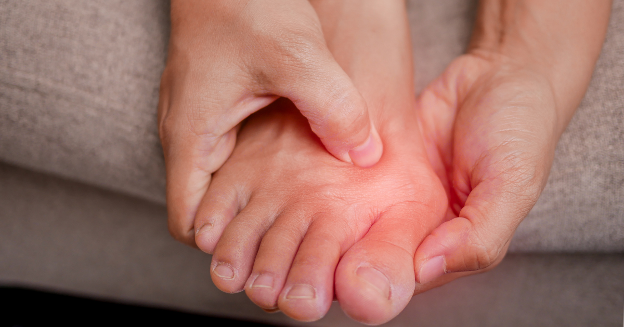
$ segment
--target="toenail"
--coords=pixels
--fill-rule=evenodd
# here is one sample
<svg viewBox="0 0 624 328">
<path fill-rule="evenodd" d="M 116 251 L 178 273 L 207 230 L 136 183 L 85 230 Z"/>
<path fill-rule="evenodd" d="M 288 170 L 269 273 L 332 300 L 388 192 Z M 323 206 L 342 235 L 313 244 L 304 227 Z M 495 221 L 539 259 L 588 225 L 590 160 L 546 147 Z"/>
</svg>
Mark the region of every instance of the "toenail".
<svg viewBox="0 0 624 328">
<path fill-rule="evenodd" d="M 272 289 L 273 287 L 273 278 L 271 275 L 264 273 L 266 274 L 260 274 L 254 281 L 251 286 L 253 288 L 268 288 Z"/>
<path fill-rule="evenodd" d="M 313 286 L 306 284 L 296 284 L 298 285 L 293 285 L 286 297 L 286 299 L 314 299 L 315 297 L 315 290 Z"/>
<path fill-rule="evenodd" d="M 424 284 L 430 282 L 446 273 L 446 264 L 444 256 L 438 256 L 430 259 L 425 262 L 421 267 L 419 274 L 419 283 Z"/>
<path fill-rule="evenodd" d="M 390 284 L 388 278 L 382 273 L 378 270 L 371 267 L 360 267 L 356 270 L 356 274 L 371 285 L 375 289 L 386 299 L 390 299 Z"/>
<path fill-rule="evenodd" d="M 234 271 L 227 264 L 223 263 L 219 263 L 213 270 L 214 274 L 223 279 L 225 279 L 230 280 L 234 278 Z"/>
<path fill-rule="evenodd" d="M 206 223 L 199 228 L 195 230 L 195 234 L 196 236 L 209 230 L 213 225 L 210 223 Z"/>
<path fill-rule="evenodd" d="M 280 309 L 277 307 L 273 307 L 275 308 L 265 309 L 261 309 L 267 313 L 275 313 L 280 312 Z"/>
</svg>

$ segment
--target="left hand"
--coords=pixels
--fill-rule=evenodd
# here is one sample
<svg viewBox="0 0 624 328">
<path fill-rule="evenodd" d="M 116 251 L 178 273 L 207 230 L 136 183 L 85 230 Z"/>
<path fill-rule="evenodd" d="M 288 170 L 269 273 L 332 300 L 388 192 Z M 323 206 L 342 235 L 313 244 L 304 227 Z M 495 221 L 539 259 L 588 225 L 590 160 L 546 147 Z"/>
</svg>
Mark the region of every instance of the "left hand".
<svg viewBox="0 0 624 328">
<path fill-rule="evenodd" d="M 469 52 L 455 60 L 418 98 L 417 111 L 429 159 L 446 189 L 449 200 L 446 221 L 434 230 L 420 245 L 415 256 L 416 294 L 460 277 L 489 270 L 502 260 L 517 227 L 535 204 L 547 180 L 556 145 L 582 98 L 588 85 L 606 33 L 611 4 L 609 0 L 588 2 L 579 0 L 551 1 L 481 0 Z"/>
<path fill-rule="evenodd" d="M 499 263 L 505 254 L 515 230 L 536 202 L 547 180 L 557 142 L 566 124 L 557 116 L 555 96 L 547 78 L 506 57 L 484 52 L 460 56 L 419 96 L 417 110 L 423 135 L 430 161 L 446 189 L 449 200 L 446 221 L 433 231 L 420 245 L 415 256 L 415 270 L 418 284 L 416 294 L 462 276 L 487 271 Z"/>
</svg>

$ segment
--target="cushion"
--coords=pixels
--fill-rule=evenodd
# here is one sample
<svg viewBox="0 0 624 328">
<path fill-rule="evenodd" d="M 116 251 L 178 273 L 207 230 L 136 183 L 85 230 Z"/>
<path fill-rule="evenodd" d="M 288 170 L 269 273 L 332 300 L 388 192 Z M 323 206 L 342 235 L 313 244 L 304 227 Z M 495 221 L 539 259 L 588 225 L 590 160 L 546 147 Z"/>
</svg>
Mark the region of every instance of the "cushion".
<svg viewBox="0 0 624 328">
<path fill-rule="evenodd" d="M 103 0 L 85 2 L 77 0 L 48 0 L 31 1 L 5 0 L 0 3 L 0 109 L 0 161 L 137 197 L 159 204 L 164 204 L 165 179 L 163 158 L 156 127 L 159 78 L 165 64 L 169 25 L 167 1 L 138 0 L 134 2 Z M 510 248 L 511 252 L 568 251 L 623 252 L 624 246 L 624 143 L 624 56 L 624 0 L 618 0 L 614 2 L 608 34 L 588 92 L 558 146 L 550 178 L 538 203 L 518 229 Z M 412 33 L 417 91 L 437 76 L 450 61 L 465 50 L 475 14 L 475 3 L 460 0 L 414 1 L 408 3 Z"/>
</svg>

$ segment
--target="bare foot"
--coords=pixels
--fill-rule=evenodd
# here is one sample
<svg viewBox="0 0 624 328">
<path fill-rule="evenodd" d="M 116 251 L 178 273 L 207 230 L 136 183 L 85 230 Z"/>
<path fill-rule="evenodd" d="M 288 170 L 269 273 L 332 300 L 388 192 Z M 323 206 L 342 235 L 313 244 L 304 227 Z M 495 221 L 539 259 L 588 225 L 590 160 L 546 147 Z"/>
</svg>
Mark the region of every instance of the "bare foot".
<svg viewBox="0 0 624 328">
<path fill-rule="evenodd" d="M 251 117 L 241 131 L 233 154 L 215 175 L 208 191 L 199 208 L 195 223 L 197 244 L 200 249 L 213 254 L 211 275 L 216 286 L 227 293 L 245 290 L 252 301 L 267 310 L 278 308 L 295 319 L 309 321 L 320 319 L 328 310 L 335 295 L 346 313 L 358 321 L 376 325 L 390 320 L 406 306 L 415 289 L 414 255 L 418 245 L 442 220 L 448 205 L 445 191 L 428 162 L 415 114 L 408 27 L 400 6 L 382 9 L 366 8 L 356 16 L 370 21 L 371 16 L 383 11 L 384 23 L 370 25 L 355 35 L 335 33 L 330 29 L 324 29 L 325 35 L 334 35 L 336 39 L 328 41 L 339 61 L 367 102 L 374 123 L 384 144 L 383 157 L 374 167 L 363 169 L 340 161 L 329 154 L 291 103 L 283 99 Z M 398 2 L 379 2 L 382 6 L 402 4 Z M 369 50 L 354 54 L 348 49 Z M 346 22 L 355 27 L 357 22 Z"/>
<path fill-rule="evenodd" d="M 216 174 L 200 211 L 196 240 L 198 247 L 209 253 L 214 253 L 211 273 L 214 283 L 224 292 L 238 292 L 244 288 L 251 300 L 264 309 L 278 308 L 293 318 L 306 321 L 320 319 L 329 308 L 335 293 L 346 313 L 357 320 L 368 323 L 379 323 L 389 320 L 403 309 L 413 294 L 415 283 L 413 260 L 416 248 L 425 236 L 440 223 L 447 205 L 445 193 L 437 177 L 430 167 L 419 139 L 419 132 L 412 118 L 402 117 L 380 130 L 386 149 L 380 162 L 372 168 L 363 169 L 338 161 L 328 153 L 308 127 L 305 120 L 287 100 L 279 100 L 272 108 L 255 115 L 241 131 L 238 144 L 232 156 Z"/>
</svg>

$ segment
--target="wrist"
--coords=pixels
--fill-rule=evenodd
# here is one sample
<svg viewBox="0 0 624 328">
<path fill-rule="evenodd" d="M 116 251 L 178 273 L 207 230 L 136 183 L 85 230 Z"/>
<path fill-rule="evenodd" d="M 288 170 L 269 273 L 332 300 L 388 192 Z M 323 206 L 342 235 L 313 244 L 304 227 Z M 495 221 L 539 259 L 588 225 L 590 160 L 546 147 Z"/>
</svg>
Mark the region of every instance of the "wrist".
<svg viewBox="0 0 624 328">
<path fill-rule="evenodd" d="M 382 114 L 383 108 L 382 103 L 389 98 L 399 98 L 391 95 L 413 92 L 412 61 L 407 13 L 404 1 L 375 0 L 371 1 L 352 1 L 312 0 L 311 3 L 319 17 L 327 45 L 335 59 L 352 80 L 369 105 L 369 111 L 373 114 Z M 399 84 L 402 88 L 398 90 L 396 86 L 389 90 L 387 81 L 396 81 L 397 79 L 406 82 Z"/>
<path fill-rule="evenodd" d="M 506 0 L 500 1 L 484 0 L 480 2 L 477 19 L 468 52 L 477 55 L 490 61 L 508 63 L 529 71 L 547 80 L 555 98 L 558 115 L 566 126 L 580 102 L 588 86 L 595 63 L 599 55 L 606 30 L 610 8 L 610 1 L 593 2 L 577 1 L 532 1 Z"/>
</svg>

